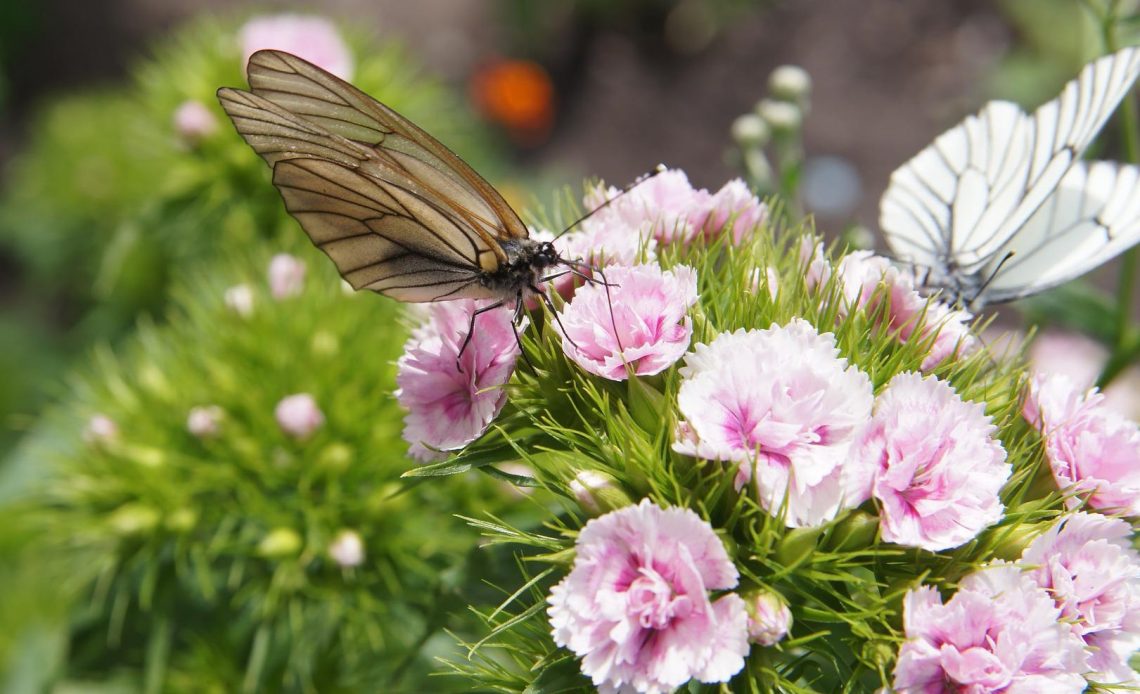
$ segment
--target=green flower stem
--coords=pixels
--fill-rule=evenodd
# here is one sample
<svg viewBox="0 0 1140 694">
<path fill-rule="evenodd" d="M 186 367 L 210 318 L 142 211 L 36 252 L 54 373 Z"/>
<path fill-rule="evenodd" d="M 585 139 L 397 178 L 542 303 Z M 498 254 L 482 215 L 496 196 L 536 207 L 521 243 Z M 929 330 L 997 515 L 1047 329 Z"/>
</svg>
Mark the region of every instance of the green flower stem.
<svg viewBox="0 0 1140 694">
<path fill-rule="evenodd" d="M 1115 339 L 1110 358 L 1096 384 L 1103 389 L 1135 358 L 1138 346 L 1133 338 L 1132 313 L 1132 298 L 1136 282 L 1137 266 L 1140 260 L 1137 250 L 1134 246 L 1122 255 L 1117 285 L 1117 323 L 1114 331 Z M 1125 98 L 1120 111 L 1122 137 L 1126 160 L 1131 163 L 1140 163 L 1140 141 L 1137 136 L 1140 131 L 1135 104 L 1133 98 Z M 1113 1 L 1100 21 L 1104 43 L 1108 52 L 1115 52 L 1118 48 L 1117 30 L 1119 2 Z"/>
</svg>

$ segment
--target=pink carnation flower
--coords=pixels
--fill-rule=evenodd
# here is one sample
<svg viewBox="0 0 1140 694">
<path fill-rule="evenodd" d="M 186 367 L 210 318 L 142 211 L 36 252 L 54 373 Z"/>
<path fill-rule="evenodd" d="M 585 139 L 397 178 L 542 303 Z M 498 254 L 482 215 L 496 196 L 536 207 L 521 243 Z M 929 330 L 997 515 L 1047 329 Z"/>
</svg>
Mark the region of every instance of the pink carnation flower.
<svg viewBox="0 0 1140 694">
<path fill-rule="evenodd" d="M 576 229 L 557 238 L 548 230 L 532 231 L 531 237 L 537 240 L 552 240 L 561 257 L 580 263 L 576 270 L 587 276 L 596 276 L 595 269 L 602 269 L 610 265 L 631 266 L 644 262 L 655 263 L 657 242 L 653 239 L 644 237 L 624 226 L 607 224 L 590 217 Z M 565 299 L 570 300 L 577 286 L 584 282 L 578 275 L 568 272 L 551 281 L 555 291 Z M 533 296 L 528 299 L 528 308 L 537 306 L 537 299 Z"/>
<path fill-rule="evenodd" d="M 1109 358 L 1109 352 L 1105 346 L 1089 337 L 1081 334 L 1048 331 L 1037 335 L 1029 349 L 1030 368 L 1035 374 L 1060 373 L 1072 379 L 1080 389 L 1087 389 L 1093 386 Z M 1140 369 L 1134 366 L 1126 369 L 1102 391 L 1105 405 L 1134 420 L 1140 417 Z"/>
<path fill-rule="evenodd" d="M 214 115 L 202 102 L 195 100 L 187 100 L 180 104 L 173 115 L 173 121 L 176 133 L 187 143 L 194 144 L 214 133 L 218 128 L 218 121 Z"/>
<path fill-rule="evenodd" d="M 1062 519 L 1031 544 L 1023 554 L 1020 563 L 1029 569 L 1029 576 L 1052 596 L 1061 611 L 1061 617 L 1089 647 L 1090 665 L 1095 672 L 1089 678 L 1105 683 L 1140 686 L 1136 672 L 1129 665 L 1129 658 L 1140 646 L 1140 555 L 1131 546 L 1132 528 L 1126 520 L 1096 514 L 1076 513 Z"/>
<path fill-rule="evenodd" d="M 469 299 L 430 304 L 427 309 L 429 317 L 426 324 L 414 331 L 397 363 L 397 399 L 408 412 L 402 437 L 411 444 L 409 454 L 418 460 L 428 461 L 444 457 L 434 449 L 456 450 L 479 437 L 505 404 L 506 392 L 503 387 L 510 379 L 519 353 L 510 309 L 501 309 L 484 312 L 477 317 L 471 338 L 457 365 L 457 356 L 468 333 L 471 315 L 478 305 Z"/>
<path fill-rule="evenodd" d="M 901 694 L 966 692 L 1047 693 L 1082 692 L 1087 684 L 1082 674 L 1087 668 L 1083 644 L 1059 618 L 1061 614 L 1049 594 L 1013 565 L 997 564 L 969 575 L 961 581 L 957 592 L 945 605 L 934 586 L 924 586 L 908 592 L 904 599 L 904 628 L 908 640 L 901 646 L 894 674 L 893 689 Z"/>
<path fill-rule="evenodd" d="M 635 235 L 654 238 L 663 243 L 691 240 L 701 228 L 708 215 L 711 197 L 708 191 L 693 189 L 684 171 L 671 169 L 649 178 L 593 216 L 597 223 L 633 231 Z M 619 193 L 618 189 L 599 187 L 585 196 L 584 203 L 588 208 L 595 209 Z"/>
<path fill-rule="evenodd" d="M 1075 496 L 1068 499 L 1069 507 L 1077 507 L 1083 498 L 1095 509 L 1132 516 L 1140 515 L 1140 426 L 1103 405 L 1103 396 L 1094 389 L 1082 393 L 1068 377 L 1054 374 L 1034 376 L 1024 407 L 1024 415 L 1031 424 L 1041 430 L 1047 456 L 1055 480 L 1060 490 L 1073 492 Z"/>
<path fill-rule="evenodd" d="M 288 396 L 279 401 L 275 409 L 275 417 L 282 431 L 294 438 L 302 440 L 308 438 L 324 425 L 325 419 L 314 398 L 309 393 L 301 393 Z"/>
<path fill-rule="evenodd" d="M 662 509 L 646 499 L 636 506 L 628 506 L 588 522 L 576 542 L 576 557 L 571 572 L 550 591 L 548 613 L 555 643 L 582 657 L 582 670 L 601 692 L 670 692 L 693 678 L 706 683 L 725 682 L 742 669 L 748 650 L 748 616 L 743 599 L 732 593 L 710 601 L 709 591 L 729 589 L 737 585 L 738 573 L 714 530 L 691 510 L 679 508 Z"/>
<path fill-rule="evenodd" d="M 980 403 L 964 402 L 946 382 L 911 372 L 896 375 L 876 400 L 874 416 L 862 434 L 855 453 L 851 473 L 866 484 L 856 501 L 872 496 L 880 508 L 880 533 L 889 542 L 936 551 L 958 546 L 975 537 L 984 528 L 1000 520 L 1004 509 L 998 495 L 1012 471 L 1003 448 L 994 437 L 996 429 Z"/>
<path fill-rule="evenodd" d="M 273 255 L 268 268 L 268 281 L 272 296 L 276 299 L 281 300 L 299 295 L 303 290 L 306 271 L 305 263 L 294 256 L 284 253 Z"/>
<path fill-rule="evenodd" d="M 800 263 L 805 272 L 805 284 L 810 289 L 815 289 L 827 283 L 832 275 L 832 268 L 825 256 L 822 242 L 816 242 L 813 236 L 804 236 L 800 243 L 799 255 Z"/>
<path fill-rule="evenodd" d="M 913 274 L 899 270 L 887 259 L 867 251 L 856 251 L 844 256 L 836 268 L 845 301 L 842 311 L 863 307 L 871 314 L 878 310 L 871 302 L 879 285 L 886 285 L 889 302 L 886 311 L 887 328 L 897 330 L 899 339 L 904 342 L 912 340 L 931 340 L 930 348 L 921 365 L 922 370 L 931 369 L 946 359 L 956 355 L 967 355 L 978 349 L 977 339 L 970 333 L 969 326 L 972 315 L 965 311 L 952 308 L 938 301 L 926 299 L 916 291 Z"/>
<path fill-rule="evenodd" d="M 628 376 L 627 363 L 637 375 L 658 374 L 682 357 L 690 342 L 691 324 L 686 312 L 698 300 L 696 272 L 682 265 L 665 272 L 656 265 L 641 265 L 632 267 L 613 266 L 603 273 L 610 286 L 591 284 L 581 287 L 559 314 L 554 326 L 562 336 L 563 348 L 567 356 L 588 372 L 613 380 L 625 380 Z"/>
<path fill-rule="evenodd" d="M 767 218 L 767 206 L 757 198 L 743 181 L 738 178 L 728 182 L 708 200 L 709 209 L 706 216 L 698 226 L 704 230 L 707 235 L 716 236 L 731 230 L 733 245 L 741 245 Z"/>
<path fill-rule="evenodd" d="M 839 509 L 857 504 L 843 469 L 858 432 L 870 418 L 873 398 L 870 378 L 840 357 L 832 334 L 820 334 L 807 322 L 797 318 L 787 325 L 718 335 L 710 345 L 697 345 L 694 352 L 686 357 L 677 403 L 684 418 L 673 450 L 702 458 L 740 462 L 737 486 L 741 486 L 755 474 L 761 503 L 771 514 L 783 510 L 789 527 L 817 526 L 833 518 Z"/>
<path fill-rule="evenodd" d="M 238 33 L 243 54 L 242 65 L 246 65 L 252 54 L 261 49 L 277 49 L 296 55 L 345 80 L 351 80 L 354 64 L 350 51 L 332 22 L 322 17 L 293 14 L 274 15 L 255 17 L 244 24 Z"/>
</svg>

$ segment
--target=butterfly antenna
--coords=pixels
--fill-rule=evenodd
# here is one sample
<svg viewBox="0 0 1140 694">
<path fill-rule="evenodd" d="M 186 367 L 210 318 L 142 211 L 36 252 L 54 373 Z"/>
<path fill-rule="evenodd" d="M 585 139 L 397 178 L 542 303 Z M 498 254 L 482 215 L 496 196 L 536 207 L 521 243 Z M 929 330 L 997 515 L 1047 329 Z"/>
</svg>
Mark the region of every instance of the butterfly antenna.
<svg viewBox="0 0 1140 694">
<path fill-rule="evenodd" d="M 543 302 L 550 311 L 558 325 L 564 338 L 576 349 L 581 350 L 579 346 L 568 334 L 550 297 L 544 292 L 539 290 L 539 288 L 531 285 L 530 289 L 540 296 Z"/>
<path fill-rule="evenodd" d="M 618 193 L 576 220 L 566 227 L 558 234 L 553 238 L 556 240 L 595 214 L 604 209 L 642 183 L 662 173 L 666 170 L 664 166 L 659 164 L 653 171 L 640 175 L 632 182 L 623 187 Z"/>
<path fill-rule="evenodd" d="M 602 271 L 598 268 L 597 272 L 602 278 L 601 284 L 605 289 L 608 308 L 614 333 L 614 337 L 618 347 L 619 353 L 623 354 L 623 363 L 624 361 L 624 348 L 621 342 L 619 331 L 616 324 L 616 318 L 613 311 L 612 297 L 610 291 L 611 284 L 606 279 Z"/>
<path fill-rule="evenodd" d="M 971 307 L 983 294 L 988 287 L 996 278 L 1007 261 L 1014 257 L 1015 252 L 1011 250 L 1006 253 L 994 269 L 986 280 L 978 289 L 969 301 Z"/>
</svg>

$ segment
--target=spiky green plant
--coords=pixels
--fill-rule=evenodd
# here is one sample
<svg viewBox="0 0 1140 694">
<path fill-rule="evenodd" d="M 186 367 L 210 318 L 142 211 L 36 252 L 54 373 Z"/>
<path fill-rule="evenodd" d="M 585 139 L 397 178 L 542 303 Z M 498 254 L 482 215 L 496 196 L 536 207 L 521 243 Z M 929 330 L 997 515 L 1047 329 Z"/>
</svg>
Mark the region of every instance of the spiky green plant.
<svg viewBox="0 0 1140 694">
<path fill-rule="evenodd" d="M 398 304 L 372 295 L 349 296 L 327 260 L 311 247 L 303 251 L 310 273 L 301 295 L 274 300 L 263 279 L 269 253 L 256 254 L 221 276 L 200 274 L 182 284 L 168 325 L 145 325 L 117 351 L 99 350 L 91 364 L 70 380 L 70 401 L 47 419 L 21 453 L 21 461 L 55 470 L 26 503 L 8 514 L 31 533 L 40 556 L 61 580 L 50 587 L 64 604 L 74 604 L 67 633 L 69 649 L 60 677 L 105 680 L 119 674 L 144 691 L 422 691 L 443 686 L 423 681 L 434 657 L 451 649 L 442 629 L 471 633 L 463 613 L 480 592 L 478 573 L 499 571 L 479 557 L 473 573 L 466 560 L 478 536 L 451 514 L 473 515 L 495 509 L 520 519 L 539 507 L 529 502 L 520 508 L 515 490 L 485 476 L 457 478 L 445 485 L 408 485 L 399 478 L 411 464 L 400 436 L 402 414 L 394 398 L 394 362 L 404 337 Z M 326 420 L 309 438 L 292 437 L 275 419 L 275 405 L 295 392 L 311 394 Z M 364 559 L 358 567 L 337 562 L 330 547 L 346 529 L 363 539 Z M 224 302 L 226 285 L 239 281 L 254 289 L 253 311 L 246 317 Z M 203 405 L 214 408 L 216 431 L 197 435 L 188 430 L 188 414 Z M 115 432 L 83 436 L 94 415 L 114 421 Z"/>
</svg>

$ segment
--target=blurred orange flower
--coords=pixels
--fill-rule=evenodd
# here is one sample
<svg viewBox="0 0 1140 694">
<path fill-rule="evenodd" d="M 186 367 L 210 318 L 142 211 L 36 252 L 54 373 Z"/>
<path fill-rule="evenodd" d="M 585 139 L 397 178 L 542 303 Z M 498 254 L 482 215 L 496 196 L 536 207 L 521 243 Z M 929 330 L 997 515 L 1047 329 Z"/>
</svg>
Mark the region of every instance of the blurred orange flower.
<svg viewBox="0 0 1140 694">
<path fill-rule="evenodd" d="M 477 107 L 486 118 L 504 127 L 518 144 L 532 146 L 540 143 L 546 139 L 553 123 L 554 113 L 554 91 L 552 81 L 543 67 L 531 61 L 506 59 L 494 62 L 478 70 L 470 79 L 471 97 Z"/>
</svg>

